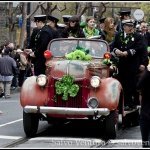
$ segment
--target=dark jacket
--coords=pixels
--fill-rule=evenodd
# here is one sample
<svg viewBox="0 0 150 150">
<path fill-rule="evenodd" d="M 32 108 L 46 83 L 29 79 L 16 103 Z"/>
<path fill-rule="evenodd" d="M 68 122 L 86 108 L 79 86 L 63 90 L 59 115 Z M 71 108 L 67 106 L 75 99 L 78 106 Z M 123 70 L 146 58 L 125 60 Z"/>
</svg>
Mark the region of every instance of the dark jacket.
<svg viewBox="0 0 150 150">
<path fill-rule="evenodd" d="M 127 45 L 124 41 L 125 41 L 124 34 L 124 32 L 119 32 L 115 37 L 114 42 L 113 42 L 111 51 L 114 51 L 115 49 L 116 48 L 122 51 L 126 51 L 128 52 L 128 56 L 126 57 L 119 57 L 119 59 L 118 68 L 120 73 L 123 74 L 131 73 L 136 74 L 138 72 L 140 64 L 141 65 L 147 66 L 148 62 L 148 54 L 146 46 L 144 42 L 144 38 L 138 33 L 135 32 L 131 34 L 128 43 L 127 41 Z M 136 54 L 132 55 L 131 50 L 134 50 Z"/>
<path fill-rule="evenodd" d="M 147 116 L 149 116 L 150 119 L 150 71 L 149 71 L 146 69 L 139 79 L 139 81 L 137 83 L 137 90 L 141 90 L 142 96 L 141 107 L 141 111 L 142 115 Z"/>
<path fill-rule="evenodd" d="M 150 47 L 150 32 L 146 32 L 144 35 L 141 33 L 140 33 L 144 38 L 145 45 L 148 47 L 149 45 Z"/>
<path fill-rule="evenodd" d="M 30 39 L 29 46 L 28 48 L 31 49 L 35 47 L 35 38 L 37 34 L 40 30 L 41 29 L 39 29 L 36 27 L 35 27 L 32 32 Z"/>
<path fill-rule="evenodd" d="M 75 28 L 67 27 L 69 28 L 65 28 L 62 32 L 62 34 L 61 34 L 63 38 L 68 38 L 70 36 L 77 38 L 85 38 L 85 35 L 82 28 L 78 27 L 79 28 Z"/>
<path fill-rule="evenodd" d="M 44 56 L 44 51 L 47 50 L 47 47 L 50 41 L 54 38 L 52 28 L 51 30 L 48 26 L 44 26 L 42 29 L 41 28 L 37 34 L 36 34 L 35 38 L 35 42 L 34 46 L 35 45 L 32 49 L 32 51 L 34 51 L 35 58 L 34 61 L 34 67 L 35 75 L 44 74 L 45 74 L 45 70 L 46 68 L 45 64 L 46 60 Z"/>
</svg>

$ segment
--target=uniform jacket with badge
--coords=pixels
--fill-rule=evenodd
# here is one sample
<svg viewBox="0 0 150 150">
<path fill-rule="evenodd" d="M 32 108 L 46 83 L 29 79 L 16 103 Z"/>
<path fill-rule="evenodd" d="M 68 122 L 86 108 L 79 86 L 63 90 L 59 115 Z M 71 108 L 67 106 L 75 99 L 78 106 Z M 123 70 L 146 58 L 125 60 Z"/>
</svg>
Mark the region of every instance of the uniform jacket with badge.
<svg viewBox="0 0 150 150">
<path fill-rule="evenodd" d="M 127 51 L 128 55 L 127 57 L 119 57 L 119 61 L 118 65 L 119 73 L 125 75 L 123 74 L 131 73 L 136 74 L 138 72 L 140 64 L 141 65 L 147 66 L 148 62 L 148 55 L 146 47 L 144 43 L 144 39 L 140 34 L 135 32 L 130 34 L 130 35 L 125 38 L 124 36 L 124 32 L 120 32 L 116 34 L 115 39 L 113 43 L 111 51 L 112 49 L 113 53 L 116 49 L 118 49 L 122 51 Z"/>
<path fill-rule="evenodd" d="M 35 46 L 32 50 L 34 51 L 35 58 L 34 62 L 35 61 L 34 67 L 35 65 L 35 71 L 39 72 L 37 74 L 45 73 L 45 61 L 46 61 L 44 57 L 44 52 L 47 48 L 48 44 L 53 38 L 53 33 L 51 29 L 46 26 L 45 26 L 41 29 L 40 30 L 35 37 Z"/>
</svg>

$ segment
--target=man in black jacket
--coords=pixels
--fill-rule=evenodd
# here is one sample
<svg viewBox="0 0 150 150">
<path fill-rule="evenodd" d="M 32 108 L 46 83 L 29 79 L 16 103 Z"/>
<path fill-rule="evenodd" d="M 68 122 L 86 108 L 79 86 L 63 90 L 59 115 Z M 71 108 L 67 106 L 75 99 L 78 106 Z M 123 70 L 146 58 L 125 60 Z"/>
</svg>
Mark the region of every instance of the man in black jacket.
<svg viewBox="0 0 150 150">
<path fill-rule="evenodd" d="M 33 57 L 34 57 L 34 73 L 36 76 L 41 74 L 45 74 L 46 67 L 45 64 L 46 60 L 44 56 L 44 51 L 47 50 L 47 47 L 49 43 L 54 37 L 53 38 L 53 33 L 52 29 L 49 28 L 46 24 L 46 15 L 38 15 L 34 16 L 34 21 L 35 21 L 37 26 L 39 30 L 36 35 L 34 41 L 34 46 L 30 51 L 30 56 Z"/>
<path fill-rule="evenodd" d="M 123 22 L 122 21 L 123 25 L 124 31 L 118 33 L 115 38 L 114 42 L 112 46 L 112 54 L 119 59 L 118 66 L 118 79 L 121 83 L 123 87 L 124 93 L 124 99 L 125 109 L 128 110 L 134 107 L 134 103 L 135 99 L 134 99 L 136 91 L 137 75 L 139 71 L 143 71 L 147 65 L 148 63 L 148 55 L 146 47 L 144 43 L 144 38 L 139 34 L 135 32 L 134 31 L 134 20 L 130 19 Z"/>
</svg>

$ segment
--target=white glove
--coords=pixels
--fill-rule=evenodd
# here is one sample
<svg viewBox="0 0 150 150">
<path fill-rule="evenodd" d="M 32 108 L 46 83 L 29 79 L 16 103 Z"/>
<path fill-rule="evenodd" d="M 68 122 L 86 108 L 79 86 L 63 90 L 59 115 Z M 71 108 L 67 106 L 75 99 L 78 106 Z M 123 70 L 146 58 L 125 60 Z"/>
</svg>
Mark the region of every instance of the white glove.
<svg viewBox="0 0 150 150">
<path fill-rule="evenodd" d="M 150 63 L 147 67 L 147 70 L 150 71 Z"/>
</svg>

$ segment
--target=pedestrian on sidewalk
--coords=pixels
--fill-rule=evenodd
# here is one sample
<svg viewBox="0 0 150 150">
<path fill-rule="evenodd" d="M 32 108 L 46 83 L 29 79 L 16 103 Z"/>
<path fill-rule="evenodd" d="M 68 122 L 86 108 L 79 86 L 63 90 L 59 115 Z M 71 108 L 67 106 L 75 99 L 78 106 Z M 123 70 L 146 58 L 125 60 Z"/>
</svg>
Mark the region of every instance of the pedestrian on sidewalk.
<svg viewBox="0 0 150 150">
<path fill-rule="evenodd" d="M 15 75 L 17 71 L 17 66 L 15 60 L 9 56 L 11 49 L 12 48 L 7 47 L 5 48 L 4 49 L 4 53 L 2 57 L 0 57 L 0 83 L 1 91 L 0 95 L 1 93 L 0 97 L 6 96 L 5 97 L 5 98 L 9 98 L 10 96 L 10 92 L 11 84 L 13 77 L 14 73 Z"/>
</svg>

